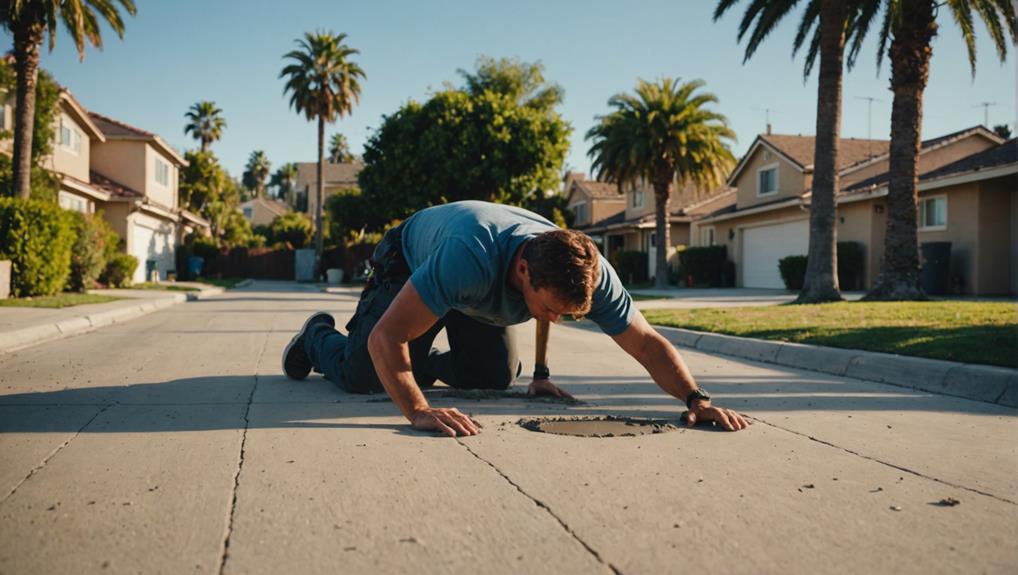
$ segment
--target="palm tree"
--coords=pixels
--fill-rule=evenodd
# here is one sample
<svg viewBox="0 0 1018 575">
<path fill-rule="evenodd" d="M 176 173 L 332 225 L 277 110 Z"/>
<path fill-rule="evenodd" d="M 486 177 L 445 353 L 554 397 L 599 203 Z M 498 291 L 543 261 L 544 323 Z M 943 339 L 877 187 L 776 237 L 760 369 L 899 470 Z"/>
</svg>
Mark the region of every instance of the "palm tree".
<svg viewBox="0 0 1018 575">
<path fill-rule="evenodd" d="M 634 95 L 621 93 L 609 99 L 608 106 L 615 109 L 609 114 L 598 118 L 598 124 L 588 131 L 585 138 L 593 142 L 588 154 L 593 159 L 592 168 L 598 178 L 618 184 L 620 188 L 645 181 L 652 182 L 655 194 L 656 250 L 655 285 L 659 288 L 667 287 L 668 271 L 667 251 L 670 244 L 670 227 L 667 221 L 669 198 L 676 182 L 682 185 L 692 183 L 702 188 L 716 187 L 725 181 L 726 173 L 734 163 L 734 158 L 725 140 L 735 140 L 735 135 L 723 115 L 710 110 L 705 106 L 719 102 L 714 94 L 699 91 L 705 84 L 701 79 L 684 83 L 666 77 L 655 83 L 639 80 Z"/>
<path fill-rule="evenodd" d="M 192 135 L 195 139 L 201 141 L 201 152 L 207 152 L 211 143 L 220 139 L 223 131 L 227 124 L 222 115 L 222 110 L 211 101 L 200 101 L 191 106 L 185 116 L 189 121 L 184 129 L 184 133 Z"/>
<path fill-rule="evenodd" d="M 252 152 L 246 165 L 245 171 L 242 176 L 244 185 L 254 191 L 255 198 L 264 197 L 265 185 L 271 171 L 271 164 L 264 151 L 258 150 Z"/>
<path fill-rule="evenodd" d="M 813 303 L 842 300 L 837 273 L 837 241 L 835 196 L 839 190 L 838 159 L 839 155 L 843 68 L 846 28 L 859 18 L 871 18 L 880 2 L 847 2 L 839 0 L 809 0 L 793 43 L 793 57 L 810 37 L 803 76 L 808 77 L 819 55 L 820 61 L 817 104 L 814 168 L 811 195 L 809 249 L 806 277 L 796 303 Z M 778 25 L 781 20 L 798 4 L 800 0 L 751 0 L 740 23 L 738 37 L 740 41 L 752 29 L 746 48 L 744 62 L 751 58 L 758 46 Z M 720 0 L 713 18 L 718 19 L 740 0 Z M 850 58 L 848 62 L 850 69 L 855 58 Z"/>
<path fill-rule="evenodd" d="M 340 133 L 335 133 L 330 140 L 329 151 L 329 163 L 341 163 L 353 161 L 353 155 L 350 153 L 347 141 L 344 135 Z"/>
<path fill-rule="evenodd" d="M 290 105 L 299 113 L 303 113 L 308 121 L 318 119 L 318 154 L 315 220 L 315 236 L 317 257 L 320 262 L 323 245 L 323 233 L 322 218 L 324 190 L 324 154 L 325 122 L 331 123 L 351 113 L 360 96 L 360 80 L 367 78 L 359 65 L 351 61 L 350 57 L 360 52 L 343 44 L 347 35 L 328 32 L 309 33 L 296 41 L 300 48 L 286 54 L 283 58 L 293 61 L 284 67 L 279 76 L 286 79 L 284 93 L 291 92 Z"/>
<path fill-rule="evenodd" d="M 887 54 L 891 62 L 891 90 L 894 95 L 892 104 L 887 217 L 884 254 L 877 280 L 865 299 L 872 300 L 901 300 L 926 299 L 920 284 L 920 266 L 917 229 L 918 209 L 918 157 L 920 149 L 923 96 L 927 82 L 932 51 L 932 40 L 938 32 L 937 18 L 942 7 L 946 6 L 961 30 L 967 49 L 971 70 L 975 75 L 975 35 L 973 12 L 983 21 L 993 41 L 1000 61 L 1005 61 L 1008 42 L 1018 42 L 1015 8 L 1011 0 L 955 0 L 937 3 L 933 0 L 887 0 L 884 19 L 879 38 L 878 67 L 881 62 L 889 39 L 890 47 Z M 864 21 L 848 32 L 858 45 L 866 32 L 869 22 Z"/>
<path fill-rule="evenodd" d="M 277 198 L 281 199 L 292 207 L 295 207 L 295 199 L 293 196 L 295 189 L 298 172 L 297 164 L 292 162 L 284 164 L 278 168 L 272 175 L 269 182 L 269 186 L 277 190 L 276 194 Z"/>
<path fill-rule="evenodd" d="M 74 40 L 80 61 L 84 59 L 85 42 L 101 49 L 102 41 L 99 15 L 122 40 L 125 26 L 116 3 L 133 16 L 136 12 L 133 0 L 21 0 L 4 2 L 0 7 L 0 24 L 13 34 L 15 66 L 17 78 L 13 162 L 14 178 L 14 194 L 24 199 L 29 198 L 31 189 L 32 139 L 34 126 L 35 100 L 41 45 L 48 31 L 50 51 L 55 45 L 55 33 L 62 22 Z"/>
</svg>

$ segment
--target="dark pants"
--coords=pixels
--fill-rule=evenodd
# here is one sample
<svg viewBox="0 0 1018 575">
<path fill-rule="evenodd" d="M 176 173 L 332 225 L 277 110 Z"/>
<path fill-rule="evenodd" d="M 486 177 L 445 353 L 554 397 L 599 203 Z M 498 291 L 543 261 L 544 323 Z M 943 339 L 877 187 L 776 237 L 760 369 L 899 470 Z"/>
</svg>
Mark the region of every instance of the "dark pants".
<svg viewBox="0 0 1018 575">
<path fill-rule="evenodd" d="M 410 272 L 401 252 L 400 227 L 389 231 L 376 249 L 372 258 L 373 274 L 362 293 L 355 313 L 346 326 L 348 336 L 324 324 L 313 325 L 305 338 L 305 348 L 310 357 L 313 368 L 345 391 L 356 393 L 376 393 L 384 391 L 375 370 L 367 348 L 368 336 L 408 279 Z M 519 360 L 512 332 L 506 328 L 487 325 L 456 311 L 450 311 L 423 335 L 409 343 L 412 370 L 419 387 L 429 387 L 438 379 L 452 387 L 464 389 L 506 389 L 519 374 L 522 366 Z M 451 349 L 445 353 L 432 348 L 433 340 L 444 327 Z"/>
</svg>

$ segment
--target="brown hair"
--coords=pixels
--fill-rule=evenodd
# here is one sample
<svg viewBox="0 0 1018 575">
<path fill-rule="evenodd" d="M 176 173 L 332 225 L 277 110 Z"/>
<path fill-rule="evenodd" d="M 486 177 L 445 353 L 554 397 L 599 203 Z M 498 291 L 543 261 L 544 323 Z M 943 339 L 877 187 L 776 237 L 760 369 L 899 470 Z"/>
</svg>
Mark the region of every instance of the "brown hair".
<svg viewBox="0 0 1018 575">
<path fill-rule="evenodd" d="M 531 287 L 535 289 L 547 288 L 558 296 L 576 307 L 573 316 L 580 318 L 589 311 L 594 288 L 600 279 L 600 262 L 598 248 L 588 236 L 578 231 L 557 229 L 540 234 L 528 241 L 523 248 L 522 259 L 527 260 Z"/>
</svg>

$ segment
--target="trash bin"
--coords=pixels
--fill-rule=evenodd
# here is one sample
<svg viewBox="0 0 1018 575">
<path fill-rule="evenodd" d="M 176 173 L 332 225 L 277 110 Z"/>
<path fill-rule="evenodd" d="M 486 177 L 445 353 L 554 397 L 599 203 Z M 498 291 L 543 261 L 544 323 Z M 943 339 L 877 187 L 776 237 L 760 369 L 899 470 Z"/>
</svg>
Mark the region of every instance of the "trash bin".
<svg viewBox="0 0 1018 575">
<path fill-rule="evenodd" d="M 159 279 L 159 273 L 157 267 L 157 261 L 150 259 L 145 261 L 145 281 L 149 282 L 158 283 Z"/>
<path fill-rule="evenodd" d="M 193 280 L 201 277 L 203 269 L 204 258 L 197 256 L 190 256 L 187 260 L 187 270 L 188 278 Z"/>
<path fill-rule="evenodd" d="M 330 268 L 326 270 L 327 282 L 329 284 L 337 285 L 342 282 L 343 272 L 342 268 Z"/>
<path fill-rule="evenodd" d="M 950 285 L 950 270 L 951 242 L 926 242 L 921 245 L 922 266 L 921 273 L 921 285 L 925 293 L 932 295 L 944 295 L 949 293 Z"/>
<path fill-rule="evenodd" d="M 316 253 L 314 249 L 303 248 L 295 250 L 295 280 L 298 282 L 312 282 L 316 281 Z"/>
</svg>

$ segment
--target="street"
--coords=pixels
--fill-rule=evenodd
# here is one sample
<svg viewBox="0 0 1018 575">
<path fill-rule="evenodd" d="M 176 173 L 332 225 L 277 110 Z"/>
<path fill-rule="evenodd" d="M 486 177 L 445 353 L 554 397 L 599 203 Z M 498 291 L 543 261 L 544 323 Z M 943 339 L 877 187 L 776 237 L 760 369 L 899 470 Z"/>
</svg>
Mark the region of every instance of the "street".
<svg viewBox="0 0 1018 575">
<path fill-rule="evenodd" d="M 586 438 L 531 432 L 515 423 L 524 417 L 609 414 L 677 421 L 685 406 L 661 392 L 638 364 L 587 321 L 552 326 L 549 355 L 552 379 L 583 402 L 578 405 L 517 397 L 479 398 L 438 387 L 426 393 L 433 405 L 468 411 L 485 427 L 479 436 L 452 440 L 412 430 L 387 397 L 347 395 L 316 374 L 299 383 L 282 376 L 279 353 L 310 313 L 329 310 L 343 327 L 357 303 L 357 289 L 328 293 L 290 283 L 260 282 L 208 299 L 180 304 L 122 324 L 0 356 L 0 573 L 480 573 L 813 573 L 1013 573 L 1018 570 L 1018 419 L 1013 408 L 680 349 L 698 381 L 722 405 L 748 414 L 755 424 L 736 434 L 696 428 L 632 437 Z M 525 391 L 533 361 L 533 323 L 517 327 L 525 370 L 513 390 Z"/>
</svg>

